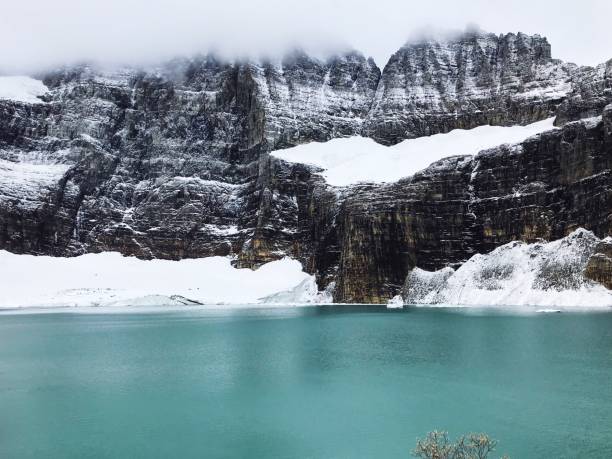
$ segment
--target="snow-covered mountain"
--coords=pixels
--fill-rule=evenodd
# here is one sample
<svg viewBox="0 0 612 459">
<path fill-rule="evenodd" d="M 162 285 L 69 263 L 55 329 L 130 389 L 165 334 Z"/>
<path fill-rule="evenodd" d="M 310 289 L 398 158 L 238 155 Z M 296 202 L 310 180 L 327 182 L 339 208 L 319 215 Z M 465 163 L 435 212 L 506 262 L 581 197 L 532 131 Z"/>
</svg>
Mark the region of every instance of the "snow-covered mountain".
<svg viewBox="0 0 612 459">
<path fill-rule="evenodd" d="M 213 55 L 174 60 L 154 68 L 100 69 L 93 65 L 68 67 L 31 78 L 0 77 L 0 91 L 0 248 L 16 253 L 62 256 L 111 251 L 143 258 L 175 259 L 226 256 L 238 267 L 252 268 L 287 256 L 297 258 L 323 289 L 333 283 L 335 301 L 381 303 L 398 293 L 412 267 L 431 270 L 458 266 L 477 253 L 486 253 L 515 239 L 529 242 L 558 240 L 582 226 L 601 238 L 611 235 L 612 103 L 612 61 L 592 70 L 552 59 L 546 38 L 521 34 L 496 35 L 471 32 L 451 40 L 408 43 L 396 53 L 382 71 L 359 52 L 342 53 L 322 61 L 297 50 L 279 60 L 227 62 Z M 465 149 L 455 136 L 492 132 L 538 132 L 535 136 L 504 137 Z M 310 150 L 345 145 L 331 154 Z M 419 161 L 408 160 L 403 149 L 414 151 Z M 555 117 L 556 130 L 547 121 Z"/>
</svg>

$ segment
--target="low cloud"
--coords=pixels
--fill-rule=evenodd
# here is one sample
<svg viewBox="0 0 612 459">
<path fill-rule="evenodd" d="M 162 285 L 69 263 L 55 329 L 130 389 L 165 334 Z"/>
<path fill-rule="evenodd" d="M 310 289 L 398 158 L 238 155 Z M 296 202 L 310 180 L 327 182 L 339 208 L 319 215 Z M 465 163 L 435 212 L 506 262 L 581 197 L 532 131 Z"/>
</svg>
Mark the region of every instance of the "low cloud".
<svg viewBox="0 0 612 459">
<path fill-rule="evenodd" d="M 137 64 L 214 50 L 229 56 L 266 54 L 275 55 L 297 45 L 321 54 L 338 49 L 353 47 L 372 57 L 382 66 L 391 54 L 416 32 L 425 28 L 464 29 L 467 24 L 478 24 L 482 29 L 496 33 L 513 32 L 539 33 L 548 37 L 555 57 L 581 64 L 596 64 L 612 57 L 612 30 L 607 23 L 612 15 L 612 3 L 607 0 L 585 0 L 578 5 L 575 1 L 518 0 L 499 3 L 488 0 L 473 0 L 468 3 L 449 0 L 418 2 L 399 0 L 362 1 L 358 0 L 237 0 L 229 1 L 191 0 L 43 0 L 19 1 L 6 0 L 0 19 L 0 71 L 7 73 L 28 72 L 82 60 L 94 60 L 102 63 Z"/>
</svg>

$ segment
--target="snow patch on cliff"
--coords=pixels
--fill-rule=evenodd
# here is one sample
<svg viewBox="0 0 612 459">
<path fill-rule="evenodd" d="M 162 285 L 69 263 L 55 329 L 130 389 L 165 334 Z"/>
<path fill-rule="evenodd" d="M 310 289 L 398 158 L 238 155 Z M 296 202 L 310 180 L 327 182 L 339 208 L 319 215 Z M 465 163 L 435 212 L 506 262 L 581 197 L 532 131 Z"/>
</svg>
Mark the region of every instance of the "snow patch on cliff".
<svg viewBox="0 0 612 459">
<path fill-rule="evenodd" d="M 541 121 L 524 126 L 481 126 L 469 130 L 457 129 L 448 133 L 410 139 L 389 147 L 384 146 L 369 138 L 360 137 L 336 138 L 323 143 L 313 142 L 287 149 L 272 152 L 273 156 L 289 162 L 313 165 L 324 170 L 322 174 L 330 185 L 345 186 L 362 182 L 393 182 L 426 168 L 434 162 L 450 156 L 461 155 L 474 155 L 483 150 L 509 143 L 518 143 L 532 136 L 555 128 L 553 124 L 554 118 Z"/>
<path fill-rule="evenodd" d="M 18 202 L 22 208 L 35 208 L 41 206 L 47 193 L 51 191 L 62 178 L 70 166 L 63 164 L 42 164 L 20 163 L 3 160 L 0 159 L 0 202 L 7 201 Z"/>
<path fill-rule="evenodd" d="M 407 277 L 403 293 L 404 303 L 411 304 L 468 306 L 535 306 L 549 308 L 596 307 L 612 307 L 612 291 L 584 277 L 582 272 L 600 240 L 589 231 L 578 229 L 567 237 L 553 242 L 528 244 L 516 241 L 503 245 L 486 255 L 476 254 L 455 271 L 450 267 L 432 273 L 418 268 L 413 269 Z M 546 312 L 552 309 L 541 309 Z"/>
<path fill-rule="evenodd" d="M 251 304 L 261 302 L 263 298 L 289 291 L 294 292 L 287 302 L 296 303 L 310 303 L 317 297 L 315 277 L 303 272 L 300 262 L 288 258 L 268 263 L 255 270 L 233 268 L 228 258 L 214 257 L 176 261 L 166 260 L 142 260 L 110 252 L 67 258 L 15 254 L 0 250 L 0 308 L 27 307 L 162 305 L 167 306 L 198 304 Z"/>
<path fill-rule="evenodd" d="M 32 104 L 37 103 L 42 103 L 44 102 L 37 97 L 47 93 L 48 89 L 42 81 L 26 76 L 0 76 L 0 99 L 5 99 L 28 103 Z"/>
</svg>

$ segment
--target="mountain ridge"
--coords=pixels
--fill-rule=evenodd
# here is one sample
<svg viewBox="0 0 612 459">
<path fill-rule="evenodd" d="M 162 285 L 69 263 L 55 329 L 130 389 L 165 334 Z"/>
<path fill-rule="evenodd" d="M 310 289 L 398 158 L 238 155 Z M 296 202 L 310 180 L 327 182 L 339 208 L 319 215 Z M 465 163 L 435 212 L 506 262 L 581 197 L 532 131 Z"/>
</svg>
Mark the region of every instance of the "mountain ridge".
<svg viewBox="0 0 612 459">
<path fill-rule="evenodd" d="M 610 193 L 608 114 L 602 109 L 612 101 L 607 63 L 593 71 L 552 60 L 547 39 L 519 34 L 470 36 L 446 46 L 402 47 L 382 72 L 361 54 L 350 53 L 322 62 L 301 52 L 280 63 L 233 64 L 206 57 L 169 65 L 165 73 L 128 72 L 108 74 L 89 68 L 67 69 L 46 75 L 44 82 L 51 88 L 42 105 L 0 101 L 0 160 L 8 172 L 37 158 L 32 168 L 64 163 L 69 170 L 40 186 L 36 196 L 20 196 L 21 184 L 0 182 L 0 247 L 18 253 L 74 255 L 90 251 L 116 251 L 145 258 L 186 258 L 219 255 L 233 256 L 238 267 L 254 267 L 287 255 L 300 259 L 308 272 L 315 273 L 322 287 L 337 282 L 336 300 L 380 302 L 395 294 L 406 272 L 416 263 L 432 269 L 462 262 L 475 252 L 488 251 L 512 238 L 560 238 L 577 222 L 603 237 L 611 231 L 604 200 Z M 573 138 L 577 168 L 563 185 L 569 187 L 589 177 L 599 177 L 594 189 L 581 191 L 592 204 L 582 211 L 571 201 L 545 203 L 558 180 L 533 188 L 523 213 L 537 202 L 554 208 L 547 220 L 571 211 L 577 216 L 553 231 L 547 223 L 530 231 L 498 218 L 494 207 L 484 211 L 489 216 L 473 225 L 458 224 L 452 237 L 434 220 L 442 215 L 471 222 L 470 182 L 465 175 L 465 161 L 451 162 L 431 176 L 421 174 L 396 184 L 333 189 L 309 166 L 287 164 L 271 157 L 269 151 L 309 142 L 364 133 L 387 146 L 401 139 L 485 124 L 524 124 L 553 116 L 560 112 L 559 126 L 574 119 L 605 114 L 596 126 L 568 127 L 554 137 L 543 135 L 531 143 L 545 161 L 538 165 L 552 177 L 559 173 L 555 155 L 568 149 L 560 138 Z M 375 208 L 385 190 L 421 181 L 412 205 L 400 194 L 387 194 L 390 202 L 405 209 L 401 214 L 390 212 L 383 227 Z M 355 223 L 354 205 L 359 198 L 368 207 Z M 518 221 L 529 227 L 541 219 L 518 213 Z M 596 168 L 588 155 L 603 158 Z M 384 241 L 365 234 L 375 229 Z M 504 166 L 501 155 L 491 171 Z M 441 243 L 435 239 L 456 240 L 457 244 Z M 509 180 L 522 181 L 508 170 Z"/>
</svg>

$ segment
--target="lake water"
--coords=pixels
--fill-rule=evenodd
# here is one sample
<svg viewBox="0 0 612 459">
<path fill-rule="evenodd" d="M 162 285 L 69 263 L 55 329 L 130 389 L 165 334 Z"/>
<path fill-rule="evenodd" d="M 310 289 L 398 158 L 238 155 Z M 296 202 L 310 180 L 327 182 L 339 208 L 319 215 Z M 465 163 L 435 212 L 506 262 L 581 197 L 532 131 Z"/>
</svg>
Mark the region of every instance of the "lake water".
<svg viewBox="0 0 612 459">
<path fill-rule="evenodd" d="M 0 314 L 0 458 L 168 457 L 365 458 L 408 458 L 417 438 L 434 429 L 448 430 L 452 436 L 471 431 L 485 431 L 499 441 L 498 452 L 518 458 L 612 458 L 612 313 L 596 313 L 520 315 L 507 313 L 429 309 L 387 310 L 381 307 L 345 307 L 113 313 Z"/>
</svg>

